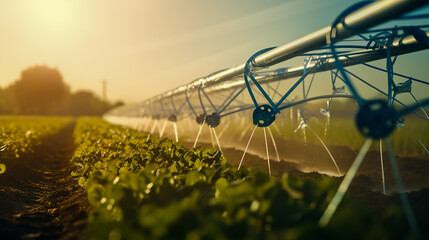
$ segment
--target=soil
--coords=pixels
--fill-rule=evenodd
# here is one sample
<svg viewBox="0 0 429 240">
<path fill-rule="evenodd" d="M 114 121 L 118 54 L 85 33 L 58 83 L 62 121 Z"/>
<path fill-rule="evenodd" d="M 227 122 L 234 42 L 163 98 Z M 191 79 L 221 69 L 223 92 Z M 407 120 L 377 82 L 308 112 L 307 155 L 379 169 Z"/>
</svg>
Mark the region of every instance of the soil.
<svg viewBox="0 0 429 240">
<path fill-rule="evenodd" d="M 278 151 L 281 158 L 279 162 L 274 152 L 272 146 L 269 146 L 270 150 L 270 158 L 271 172 L 273 177 L 281 177 L 283 173 L 288 173 L 292 171 L 307 173 L 315 172 L 332 176 L 341 177 L 347 172 L 354 160 L 358 152 L 347 147 L 341 146 L 327 146 L 334 157 L 340 170 L 339 174 L 332 160 L 327 152 L 321 144 L 307 143 L 282 139 L 277 140 Z M 429 180 L 426 175 L 429 171 L 429 155 L 422 156 L 397 156 L 396 158 L 399 169 L 407 191 L 416 191 L 425 188 L 429 188 Z M 371 183 L 368 190 L 381 192 L 383 188 L 382 180 L 380 154 L 378 151 L 369 151 L 358 170 L 357 175 L 362 175 L 369 179 Z M 266 156 L 265 144 L 262 139 L 254 138 L 251 143 L 245 156 L 243 162 L 244 166 L 256 168 L 268 171 L 268 167 Z M 240 142 L 225 136 L 221 141 L 223 153 L 231 165 L 238 166 L 243 154 L 246 142 Z M 383 152 L 383 165 L 385 176 L 386 194 L 394 193 L 398 191 L 398 187 L 387 152 Z M 192 147 L 193 143 L 185 142 L 184 145 L 188 147 Z M 208 143 L 199 143 L 199 145 L 206 146 L 212 146 Z"/>
<path fill-rule="evenodd" d="M 86 226 L 89 207 L 87 199 L 86 190 L 79 186 L 69 173 L 73 167 L 70 161 L 75 149 L 72 136 L 74 124 L 68 126 L 55 135 L 45 138 L 40 145 L 36 147 L 33 153 L 22 154 L 19 159 L 9 158 L 3 160 L 7 167 L 6 172 L 0 176 L 0 239 L 79 239 Z"/>
</svg>

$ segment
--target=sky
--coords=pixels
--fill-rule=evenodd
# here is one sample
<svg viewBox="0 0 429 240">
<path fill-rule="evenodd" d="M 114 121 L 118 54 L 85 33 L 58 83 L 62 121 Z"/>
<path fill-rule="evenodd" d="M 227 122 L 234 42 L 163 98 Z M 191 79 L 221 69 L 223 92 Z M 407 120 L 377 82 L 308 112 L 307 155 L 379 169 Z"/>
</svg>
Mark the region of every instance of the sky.
<svg viewBox="0 0 429 240">
<path fill-rule="evenodd" d="M 191 0 L 164 1 L 144 0 L 15 0 L 0 0 L 0 87 L 6 87 L 19 78 L 22 70 L 35 65 L 45 65 L 58 68 L 73 92 L 80 89 L 89 89 L 101 96 L 102 80 L 107 80 L 107 98 L 112 101 L 123 100 L 128 103 L 141 101 L 222 69 L 235 66 L 244 62 L 255 52 L 266 47 L 282 45 L 330 24 L 339 13 L 357 1 L 347 0 L 331 0 L 327 1 L 311 0 L 272 0 L 268 1 L 252 0 L 221 0 L 213 1 Z M 428 54 L 426 49 L 426 54 L 419 54 L 414 64 L 422 76 L 428 76 L 427 59 Z"/>
</svg>

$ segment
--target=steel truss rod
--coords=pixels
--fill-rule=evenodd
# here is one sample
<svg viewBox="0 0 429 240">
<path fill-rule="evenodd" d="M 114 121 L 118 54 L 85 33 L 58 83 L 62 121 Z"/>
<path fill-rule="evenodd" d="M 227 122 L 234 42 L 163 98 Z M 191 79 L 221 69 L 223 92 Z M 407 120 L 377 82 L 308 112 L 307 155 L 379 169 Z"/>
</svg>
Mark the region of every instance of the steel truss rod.
<svg viewBox="0 0 429 240">
<path fill-rule="evenodd" d="M 370 49 L 352 52 L 353 53 L 347 54 L 353 57 L 343 56 L 338 58 L 344 67 L 362 64 L 362 62 L 370 62 L 386 58 L 386 47 L 374 50 Z M 429 48 L 425 44 L 419 42 L 411 35 L 404 38 L 397 38 L 393 43 L 391 47 L 391 56 L 397 56 L 423 50 Z M 274 71 L 271 75 L 256 77 L 256 80 L 261 84 L 271 83 L 274 82 L 302 76 L 304 72 L 304 66 L 297 67 L 283 69 L 281 72 Z M 244 86 L 245 82 L 242 78 L 237 80 L 225 82 L 225 83 L 205 88 L 205 92 L 209 93 L 231 89 L 241 86 Z M 335 60 L 333 57 L 323 59 L 323 63 L 318 66 L 314 67 L 317 63 L 317 58 L 315 58 L 313 62 L 309 64 L 306 68 L 310 68 L 315 67 L 312 71 L 313 73 L 326 71 L 336 69 Z M 429 30 L 425 33 L 429 39 Z"/>
<path fill-rule="evenodd" d="M 336 41 L 339 41 L 382 23 L 402 15 L 403 14 L 418 8 L 428 3 L 428 0 L 390 0 L 388 1 L 377 1 L 369 4 L 359 9 L 345 17 L 343 22 L 336 26 Z M 287 44 L 278 47 L 258 56 L 255 60 L 254 68 L 265 68 L 287 60 L 309 51 L 320 48 L 328 44 L 327 40 L 331 30 L 331 26 L 327 26 L 323 28 L 307 35 Z M 208 87 L 216 84 L 220 84 L 237 77 L 241 76 L 244 72 L 245 62 L 243 64 L 227 69 L 216 72 L 205 77 L 200 78 L 190 83 L 154 97 L 147 101 L 154 102 L 164 98 L 180 95 L 186 91 L 186 89 L 190 90 L 201 86 Z"/>
</svg>

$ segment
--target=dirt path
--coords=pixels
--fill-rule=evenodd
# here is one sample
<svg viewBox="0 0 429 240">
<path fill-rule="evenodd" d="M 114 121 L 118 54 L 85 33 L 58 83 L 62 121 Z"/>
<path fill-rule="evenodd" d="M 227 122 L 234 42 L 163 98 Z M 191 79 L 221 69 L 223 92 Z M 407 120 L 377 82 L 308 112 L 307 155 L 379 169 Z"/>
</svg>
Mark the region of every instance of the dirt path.
<svg viewBox="0 0 429 240">
<path fill-rule="evenodd" d="M 79 238 L 86 225 L 88 208 L 88 204 L 85 190 L 79 186 L 70 174 L 72 167 L 70 162 L 74 149 L 72 134 L 74 125 L 69 125 L 57 134 L 46 138 L 40 146 L 36 147 L 34 153 L 25 154 L 18 159 L 6 159 L 7 172 L 0 176 L 0 239 L 74 239 Z"/>
</svg>

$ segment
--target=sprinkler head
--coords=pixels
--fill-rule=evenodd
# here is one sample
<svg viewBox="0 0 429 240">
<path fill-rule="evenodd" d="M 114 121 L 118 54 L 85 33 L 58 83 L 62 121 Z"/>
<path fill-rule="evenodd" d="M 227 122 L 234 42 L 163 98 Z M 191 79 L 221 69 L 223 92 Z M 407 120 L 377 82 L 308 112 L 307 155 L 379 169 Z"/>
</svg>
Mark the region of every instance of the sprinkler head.
<svg viewBox="0 0 429 240">
<path fill-rule="evenodd" d="M 175 115 L 170 115 L 168 118 L 168 120 L 172 122 L 176 122 L 177 120 L 177 116 Z"/>
<path fill-rule="evenodd" d="M 273 108 L 269 105 L 263 105 L 256 107 L 253 113 L 253 124 L 259 127 L 266 127 L 272 124 L 274 121 L 276 117 L 275 116 L 275 112 Z"/>
<path fill-rule="evenodd" d="M 211 115 L 207 115 L 206 119 L 206 123 L 211 127 L 213 128 L 217 127 L 220 123 L 220 118 L 218 114 L 216 113 L 212 113 Z"/>
<path fill-rule="evenodd" d="M 381 139 L 389 136 L 396 126 L 397 119 L 395 109 L 389 108 L 388 103 L 384 100 L 370 100 L 363 104 L 359 110 L 356 116 L 356 123 L 358 128 L 360 132 L 363 136 L 368 137 L 375 139 Z"/>
<path fill-rule="evenodd" d="M 202 125 L 206 119 L 207 115 L 206 114 L 202 114 L 196 117 L 196 122 L 200 125 Z"/>
</svg>

